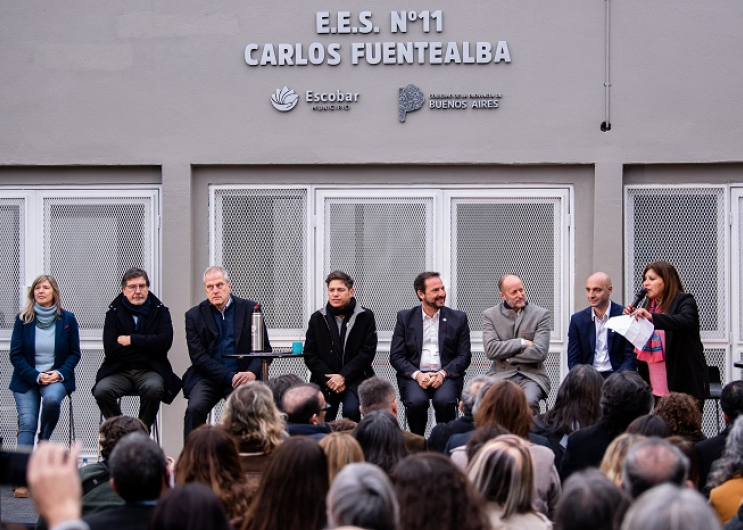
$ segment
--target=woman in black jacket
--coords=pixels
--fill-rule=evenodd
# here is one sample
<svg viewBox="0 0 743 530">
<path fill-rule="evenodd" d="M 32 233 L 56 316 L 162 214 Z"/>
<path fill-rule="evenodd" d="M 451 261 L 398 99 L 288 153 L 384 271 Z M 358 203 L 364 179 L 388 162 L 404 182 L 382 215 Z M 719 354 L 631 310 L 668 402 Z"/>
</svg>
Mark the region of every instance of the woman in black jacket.
<svg viewBox="0 0 743 530">
<path fill-rule="evenodd" d="M 651 321 L 655 328 L 653 335 L 642 349 L 636 349 L 638 371 L 650 385 L 656 400 L 671 391 L 686 393 L 698 399 L 701 408 L 708 389 L 707 367 L 700 335 L 700 326 L 697 305 L 693 296 L 685 292 L 679 274 L 673 265 L 665 261 L 657 261 L 647 265 L 643 273 L 643 286 L 647 292 L 646 296 L 650 303 L 647 308 L 627 306 L 623 313 Z"/>
</svg>

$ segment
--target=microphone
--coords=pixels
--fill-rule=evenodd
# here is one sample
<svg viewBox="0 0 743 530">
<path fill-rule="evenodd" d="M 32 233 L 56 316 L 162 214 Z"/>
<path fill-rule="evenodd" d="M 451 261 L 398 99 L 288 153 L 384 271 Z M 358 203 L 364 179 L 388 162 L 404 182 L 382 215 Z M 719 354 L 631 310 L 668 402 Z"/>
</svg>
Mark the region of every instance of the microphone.
<svg viewBox="0 0 743 530">
<path fill-rule="evenodd" d="M 636 309 L 641 301 L 646 297 L 647 291 L 644 287 L 641 290 L 637 292 L 634 299 L 630 305 L 634 308 Z"/>
</svg>

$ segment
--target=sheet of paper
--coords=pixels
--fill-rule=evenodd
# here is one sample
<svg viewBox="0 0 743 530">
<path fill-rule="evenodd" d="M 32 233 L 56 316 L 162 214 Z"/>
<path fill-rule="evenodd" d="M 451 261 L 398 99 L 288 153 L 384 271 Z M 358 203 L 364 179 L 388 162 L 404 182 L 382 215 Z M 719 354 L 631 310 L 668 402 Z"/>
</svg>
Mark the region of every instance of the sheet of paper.
<svg viewBox="0 0 743 530">
<path fill-rule="evenodd" d="M 649 320 L 643 319 L 636 319 L 630 315 L 623 315 L 621 316 L 613 317 L 608 320 L 606 326 L 611 329 L 627 338 L 636 348 L 641 349 L 652 335 L 654 328 L 653 324 Z"/>
</svg>

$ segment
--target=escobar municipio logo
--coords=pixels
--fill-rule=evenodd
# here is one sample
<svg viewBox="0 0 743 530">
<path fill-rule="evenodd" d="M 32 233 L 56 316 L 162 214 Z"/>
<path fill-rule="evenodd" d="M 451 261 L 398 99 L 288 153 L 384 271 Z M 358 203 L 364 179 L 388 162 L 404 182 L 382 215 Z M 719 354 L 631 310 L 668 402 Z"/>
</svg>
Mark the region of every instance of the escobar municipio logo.
<svg viewBox="0 0 743 530">
<path fill-rule="evenodd" d="M 276 110 L 283 112 L 287 112 L 293 109 L 297 105 L 299 97 L 294 91 L 285 86 L 281 89 L 277 89 L 271 97 L 271 103 Z"/>
</svg>

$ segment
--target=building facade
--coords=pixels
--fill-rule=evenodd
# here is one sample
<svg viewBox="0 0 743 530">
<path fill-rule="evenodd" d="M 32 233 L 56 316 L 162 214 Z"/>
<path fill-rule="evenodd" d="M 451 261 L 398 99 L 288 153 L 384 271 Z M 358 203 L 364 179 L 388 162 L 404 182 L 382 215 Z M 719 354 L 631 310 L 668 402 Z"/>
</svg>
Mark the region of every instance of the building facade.
<svg viewBox="0 0 743 530">
<path fill-rule="evenodd" d="M 377 314 L 381 340 L 375 369 L 392 378 L 386 355 L 396 312 L 417 303 L 411 281 L 420 270 L 440 270 L 449 289 L 449 305 L 469 312 L 475 355 L 471 374 L 487 370 L 481 344 L 482 310 L 498 302 L 496 280 L 505 271 L 522 274 L 531 301 L 553 310 L 549 368 L 555 390 L 563 374 L 569 314 L 585 306 L 584 279 L 595 270 L 606 270 L 614 279 L 616 302 L 628 301 L 639 285 L 643 265 L 658 258 L 673 261 L 699 304 L 708 364 L 720 367 L 724 382 L 741 377 L 732 363 L 742 359 L 743 198 L 743 105 L 740 100 L 743 5 L 725 0 L 699 8 L 698 2 L 470 2 L 463 4 L 325 1 L 311 4 L 177 1 L 62 4 L 32 1 L 0 4 L 0 110 L 0 238 L 3 246 L 0 289 L 0 401 L 3 439 L 15 437 L 15 420 L 7 353 L 13 319 L 34 276 L 50 272 L 60 281 L 64 303 L 79 319 L 84 349 L 74 401 L 77 433 L 94 452 L 98 412 L 89 389 L 102 358 L 102 318 L 125 268 L 139 265 L 151 272 L 154 292 L 172 309 L 176 338 L 169 357 L 178 373 L 189 367 L 182 314 L 205 297 L 200 276 L 207 264 L 223 263 L 233 275 L 234 293 L 262 302 L 274 346 L 285 347 L 302 338 L 309 314 L 324 303 L 322 278 L 332 269 L 344 269 L 357 279 L 357 298 Z M 180 450 L 184 399 L 161 411 L 164 446 L 171 455 Z M 302 370 L 300 361 L 277 362 L 273 373 Z M 708 404 L 705 428 L 714 430 L 714 407 Z"/>
</svg>

